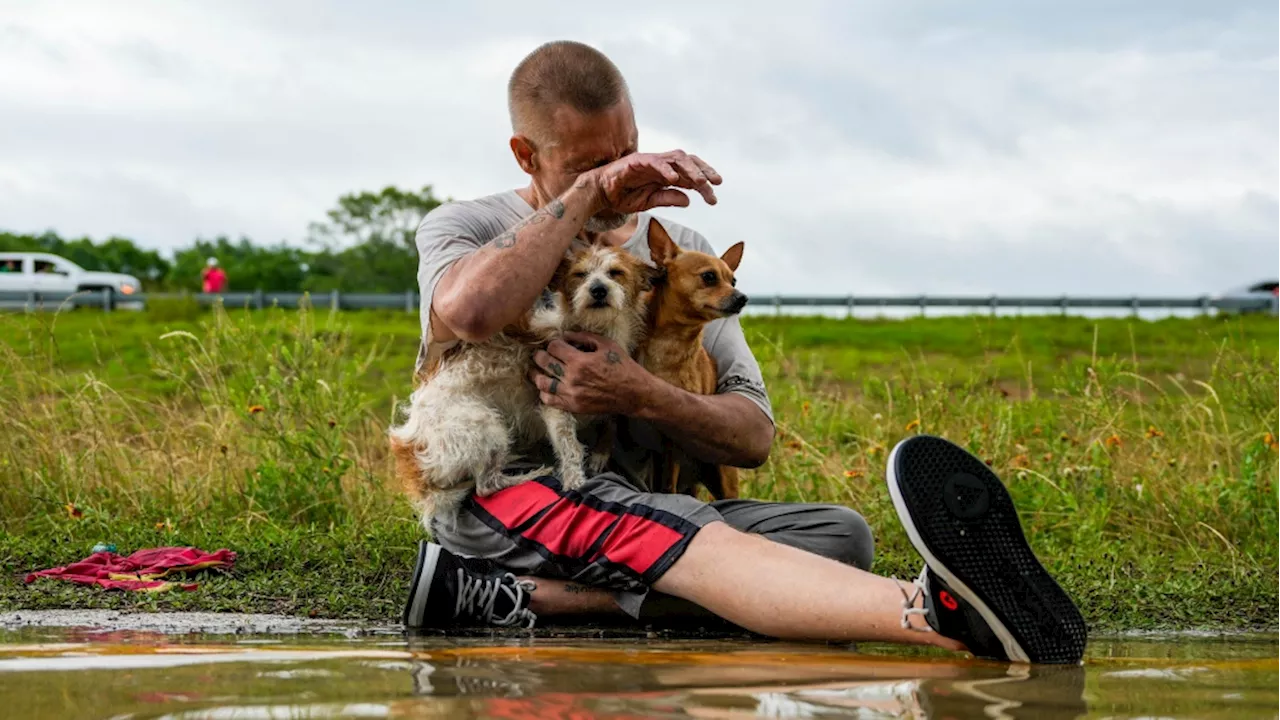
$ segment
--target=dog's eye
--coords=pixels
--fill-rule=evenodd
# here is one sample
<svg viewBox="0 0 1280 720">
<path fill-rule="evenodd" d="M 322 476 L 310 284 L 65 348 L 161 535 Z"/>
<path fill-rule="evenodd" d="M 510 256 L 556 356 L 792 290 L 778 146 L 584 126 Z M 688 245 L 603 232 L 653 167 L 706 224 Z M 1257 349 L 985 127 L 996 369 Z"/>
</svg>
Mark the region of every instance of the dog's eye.
<svg viewBox="0 0 1280 720">
<path fill-rule="evenodd" d="M 625 274 L 623 270 L 617 269 L 611 269 L 608 273 L 609 277 L 615 279 L 622 278 Z"/>
<path fill-rule="evenodd" d="M 701 278 L 705 285 L 712 286 L 716 284 L 718 280 L 717 274 L 713 271 L 706 271 L 701 274 Z"/>
<path fill-rule="evenodd" d="M 731 279 L 731 285 L 732 287 L 736 287 L 736 277 L 732 278 Z"/>
<path fill-rule="evenodd" d="M 584 279 L 588 273 L 581 271 L 570 274 L 573 279 Z"/>
</svg>

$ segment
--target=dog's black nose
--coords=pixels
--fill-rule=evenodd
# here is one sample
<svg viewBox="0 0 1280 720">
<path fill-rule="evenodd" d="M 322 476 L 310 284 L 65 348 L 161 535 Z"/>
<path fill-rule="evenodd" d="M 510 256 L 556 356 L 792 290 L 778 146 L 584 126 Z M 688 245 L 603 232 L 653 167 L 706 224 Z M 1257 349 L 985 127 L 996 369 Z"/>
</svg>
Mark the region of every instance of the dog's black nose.
<svg viewBox="0 0 1280 720">
<path fill-rule="evenodd" d="M 601 283 L 597 282 L 591 286 L 589 291 L 592 298 L 597 301 L 602 301 L 608 296 L 608 288 Z"/>
<path fill-rule="evenodd" d="M 748 301 L 748 296 L 736 290 L 724 307 L 729 314 L 735 314 L 741 311 Z"/>
</svg>

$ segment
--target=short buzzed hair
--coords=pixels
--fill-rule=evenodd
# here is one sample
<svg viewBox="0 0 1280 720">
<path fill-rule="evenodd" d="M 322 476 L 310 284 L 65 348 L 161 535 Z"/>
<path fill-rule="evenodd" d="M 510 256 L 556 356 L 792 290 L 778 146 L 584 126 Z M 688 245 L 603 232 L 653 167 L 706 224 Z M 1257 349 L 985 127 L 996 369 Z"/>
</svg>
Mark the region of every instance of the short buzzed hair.
<svg viewBox="0 0 1280 720">
<path fill-rule="evenodd" d="M 540 46 L 524 58 L 515 69 L 509 81 L 508 100 L 513 132 L 527 136 L 536 142 L 548 142 L 549 113 L 557 105 L 566 105 L 583 114 L 597 113 L 611 108 L 630 95 L 625 81 L 617 67 L 601 52 L 585 44 L 571 41 L 553 41 Z"/>
</svg>

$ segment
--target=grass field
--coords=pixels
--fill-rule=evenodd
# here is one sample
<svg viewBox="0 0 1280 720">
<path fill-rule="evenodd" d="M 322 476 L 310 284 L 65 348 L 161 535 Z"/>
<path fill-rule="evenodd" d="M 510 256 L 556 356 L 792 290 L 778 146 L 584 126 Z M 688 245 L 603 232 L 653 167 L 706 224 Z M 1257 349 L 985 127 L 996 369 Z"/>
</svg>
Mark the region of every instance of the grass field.
<svg viewBox="0 0 1280 720">
<path fill-rule="evenodd" d="M 267 611 L 389 620 L 397 618 L 420 529 L 394 486 L 384 438 L 394 401 L 406 395 L 417 342 L 416 317 L 398 313 L 196 313 L 178 306 L 145 313 L 0 314 L 0 567 L 0 609 L 47 607 L 123 607 Z M 876 572 L 913 576 L 920 566 L 896 520 L 882 481 L 885 455 L 896 441 L 917 431 L 946 436 L 986 459 L 1009 484 L 1034 549 L 1080 604 L 1094 630 L 1169 627 L 1274 628 L 1277 615 L 1277 321 L 1266 317 L 1159 320 L 973 317 L 884 321 L 751 317 L 745 323 L 775 404 L 779 434 L 769 463 L 743 476 L 746 497 L 845 503 L 866 514 L 878 537 Z M 193 593 L 127 594 L 85 589 L 49 581 L 22 585 L 23 573 L 80 559 L 99 541 L 115 543 L 122 552 L 163 543 L 232 548 L 241 556 L 234 574 L 209 578 Z"/>
</svg>

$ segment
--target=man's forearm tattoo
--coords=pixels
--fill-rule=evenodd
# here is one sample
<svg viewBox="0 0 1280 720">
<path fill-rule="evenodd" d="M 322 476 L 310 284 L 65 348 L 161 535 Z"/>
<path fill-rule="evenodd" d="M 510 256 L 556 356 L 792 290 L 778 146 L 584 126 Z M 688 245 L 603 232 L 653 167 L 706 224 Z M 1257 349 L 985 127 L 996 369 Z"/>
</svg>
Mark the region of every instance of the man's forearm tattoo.
<svg viewBox="0 0 1280 720">
<path fill-rule="evenodd" d="M 564 587 L 565 592 L 575 594 L 594 593 L 599 591 L 596 588 L 588 586 L 571 583 L 567 583 Z"/>
<path fill-rule="evenodd" d="M 500 249 L 506 249 L 514 246 L 517 241 L 517 233 L 525 227 L 542 223 L 551 218 L 562 219 L 566 211 L 563 201 L 555 199 L 529 217 L 518 223 L 510 229 L 495 237 L 491 242 L 494 247 Z"/>
<path fill-rule="evenodd" d="M 606 354 L 606 361 L 610 364 L 617 364 L 621 362 L 621 358 L 620 354 L 612 350 L 608 350 Z"/>
</svg>

